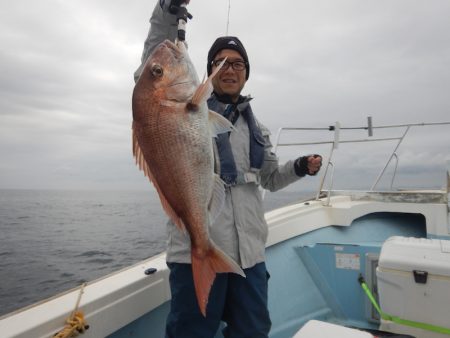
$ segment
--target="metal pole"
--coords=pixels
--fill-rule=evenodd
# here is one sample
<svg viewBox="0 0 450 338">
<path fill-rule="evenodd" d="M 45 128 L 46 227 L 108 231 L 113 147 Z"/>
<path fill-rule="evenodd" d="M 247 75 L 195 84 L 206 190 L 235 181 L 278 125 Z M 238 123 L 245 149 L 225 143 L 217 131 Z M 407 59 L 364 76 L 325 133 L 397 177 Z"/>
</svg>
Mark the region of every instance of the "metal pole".
<svg viewBox="0 0 450 338">
<path fill-rule="evenodd" d="M 400 138 L 395 148 L 385 166 L 380 173 L 372 186 L 370 190 L 373 191 L 381 178 L 384 174 L 384 173 L 395 154 L 398 149 L 404 138 L 408 132 L 410 128 L 410 127 L 408 124 L 404 133 Z"/>
<path fill-rule="evenodd" d="M 328 170 L 329 165 L 330 165 L 334 149 L 337 149 L 338 147 L 339 142 L 340 124 L 339 122 L 336 122 L 334 132 L 334 141 L 331 147 L 330 153 L 328 158 L 327 161 L 324 174 L 322 175 L 320 185 L 316 195 L 316 200 L 318 200 L 320 196 L 320 193 L 322 190 L 324 183 Z"/>
</svg>

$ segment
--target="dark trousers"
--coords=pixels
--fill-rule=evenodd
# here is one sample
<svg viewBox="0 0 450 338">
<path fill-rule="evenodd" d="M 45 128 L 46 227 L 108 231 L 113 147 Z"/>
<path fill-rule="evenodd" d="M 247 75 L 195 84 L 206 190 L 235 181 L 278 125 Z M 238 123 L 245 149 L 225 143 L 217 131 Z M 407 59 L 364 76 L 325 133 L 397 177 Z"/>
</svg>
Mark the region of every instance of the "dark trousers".
<svg viewBox="0 0 450 338">
<path fill-rule="evenodd" d="M 207 314 L 204 318 L 198 307 L 193 281 L 191 264 L 168 263 L 170 271 L 170 284 L 172 296 L 171 303 L 171 309 L 166 321 L 166 338 L 214 338 L 222 319 L 227 324 L 223 332 L 225 338 L 267 338 L 271 325 L 267 304 L 268 274 L 264 263 L 260 263 L 249 269 L 244 269 L 246 279 L 234 273 L 223 273 L 217 274 L 209 296 L 207 307 Z"/>
</svg>

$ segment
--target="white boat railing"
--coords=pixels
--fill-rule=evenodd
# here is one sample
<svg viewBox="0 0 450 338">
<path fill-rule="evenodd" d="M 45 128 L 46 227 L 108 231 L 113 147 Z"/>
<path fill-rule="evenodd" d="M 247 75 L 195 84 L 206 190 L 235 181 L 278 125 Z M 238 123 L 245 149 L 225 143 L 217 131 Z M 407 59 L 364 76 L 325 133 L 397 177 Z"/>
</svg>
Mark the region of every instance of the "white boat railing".
<svg viewBox="0 0 450 338">
<path fill-rule="evenodd" d="M 391 141 L 397 141 L 395 146 L 389 158 L 372 185 L 369 191 L 375 191 L 376 187 L 381 179 L 384 175 L 390 163 L 395 159 L 395 165 L 389 189 L 392 190 L 398 166 L 399 158 L 397 152 L 404 139 L 412 127 L 425 126 L 450 125 L 450 122 L 422 123 L 393 125 L 375 126 L 372 125 L 372 118 L 368 117 L 367 126 L 359 127 L 341 127 L 340 123 L 336 122 L 334 126 L 330 126 L 326 128 L 317 128 L 285 127 L 279 128 L 274 146 L 272 151 L 276 154 L 279 147 L 305 146 L 316 145 L 331 144 L 330 155 L 326 158 L 325 169 L 320 180 L 320 185 L 316 195 L 316 200 L 318 200 L 323 190 L 324 183 L 327 176 L 329 167 L 332 167 L 330 182 L 327 192 L 327 200 L 326 205 L 329 205 L 330 198 L 333 185 L 334 171 L 335 167 L 332 161 L 334 151 L 338 148 L 339 144 L 350 143 L 372 142 Z M 287 131 L 334 131 L 334 139 L 329 141 L 307 142 L 294 142 L 284 143 L 280 141 L 281 135 Z M 373 129 L 386 129 L 388 128 L 406 128 L 401 136 L 393 137 L 389 137 L 373 138 Z M 342 140 L 340 136 L 342 130 L 359 130 L 363 129 L 368 131 L 369 138 L 359 138 Z"/>
</svg>

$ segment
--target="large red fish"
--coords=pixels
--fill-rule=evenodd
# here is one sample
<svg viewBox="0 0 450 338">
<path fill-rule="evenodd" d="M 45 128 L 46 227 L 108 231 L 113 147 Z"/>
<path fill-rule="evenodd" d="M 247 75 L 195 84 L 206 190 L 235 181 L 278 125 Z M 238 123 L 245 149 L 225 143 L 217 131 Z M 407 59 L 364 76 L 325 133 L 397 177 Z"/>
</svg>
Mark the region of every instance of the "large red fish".
<svg viewBox="0 0 450 338">
<path fill-rule="evenodd" d="M 158 46 L 149 58 L 134 89 L 132 102 L 133 112 L 133 153 L 139 166 L 153 183 L 159 195 L 163 208 L 171 219 L 181 230 L 189 233 L 191 244 L 191 260 L 197 300 L 202 314 L 206 317 L 206 307 L 209 293 L 217 272 L 233 272 L 245 276 L 241 268 L 212 242 L 208 235 L 209 224 L 219 212 L 225 197 L 224 184 L 214 172 L 213 143 L 212 137 L 218 133 L 229 131 L 232 127 L 229 121 L 218 114 L 208 110 L 206 101 L 212 90 L 211 80 L 215 72 L 204 83 L 199 83 L 198 77 L 183 42 L 173 43 L 167 40 Z"/>
</svg>

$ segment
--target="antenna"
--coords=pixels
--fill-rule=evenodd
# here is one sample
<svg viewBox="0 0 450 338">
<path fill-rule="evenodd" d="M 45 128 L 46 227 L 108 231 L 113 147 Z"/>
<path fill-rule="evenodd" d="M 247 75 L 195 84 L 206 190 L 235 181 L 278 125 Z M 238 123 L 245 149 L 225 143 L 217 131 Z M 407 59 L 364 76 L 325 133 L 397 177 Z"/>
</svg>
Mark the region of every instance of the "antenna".
<svg viewBox="0 0 450 338">
<path fill-rule="evenodd" d="M 231 4 L 231 0 L 228 0 L 228 13 L 227 18 L 226 33 L 225 35 L 228 36 L 229 23 L 230 19 L 230 14 Z"/>
</svg>

